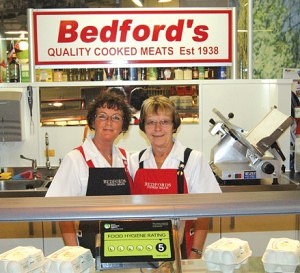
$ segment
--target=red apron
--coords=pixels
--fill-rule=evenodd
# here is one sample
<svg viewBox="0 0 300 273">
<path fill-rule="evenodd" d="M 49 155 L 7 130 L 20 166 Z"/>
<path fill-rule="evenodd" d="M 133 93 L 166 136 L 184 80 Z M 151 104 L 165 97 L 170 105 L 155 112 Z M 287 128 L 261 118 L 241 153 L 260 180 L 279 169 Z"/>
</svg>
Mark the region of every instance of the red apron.
<svg viewBox="0 0 300 273">
<path fill-rule="evenodd" d="M 188 193 L 187 183 L 184 174 L 184 168 L 189 157 L 191 149 L 187 148 L 185 151 L 184 162 L 180 162 L 178 169 L 143 169 L 143 162 L 140 162 L 140 166 L 136 173 L 134 180 L 133 187 L 133 194 L 184 194 Z M 194 221 L 190 220 L 185 221 L 185 230 L 184 235 L 183 242 L 181 246 L 181 252 L 182 258 L 187 258 L 190 251 L 192 247 L 194 232 Z M 145 149 L 140 153 L 139 157 L 140 159 Z"/>
</svg>

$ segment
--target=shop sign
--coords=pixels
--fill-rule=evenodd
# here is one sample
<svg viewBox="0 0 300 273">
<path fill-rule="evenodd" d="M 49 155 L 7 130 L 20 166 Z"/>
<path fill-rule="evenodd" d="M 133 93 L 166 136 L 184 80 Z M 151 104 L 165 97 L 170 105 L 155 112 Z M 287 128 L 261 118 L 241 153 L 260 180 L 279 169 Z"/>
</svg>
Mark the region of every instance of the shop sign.
<svg viewBox="0 0 300 273">
<path fill-rule="evenodd" d="M 34 62 L 35 66 L 80 65 L 125 66 L 159 65 L 192 64 L 206 63 L 231 64 L 233 52 L 234 22 L 233 9 L 228 8 L 216 9 L 179 9 L 84 9 L 32 10 L 32 21 L 31 32 L 33 42 Z"/>
</svg>

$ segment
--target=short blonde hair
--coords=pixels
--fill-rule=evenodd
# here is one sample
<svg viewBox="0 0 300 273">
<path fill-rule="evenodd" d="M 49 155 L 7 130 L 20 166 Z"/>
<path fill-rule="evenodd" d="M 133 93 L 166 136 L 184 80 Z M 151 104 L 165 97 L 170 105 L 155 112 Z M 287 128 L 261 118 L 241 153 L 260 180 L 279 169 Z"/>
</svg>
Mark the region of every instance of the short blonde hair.
<svg viewBox="0 0 300 273">
<path fill-rule="evenodd" d="M 176 109 L 175 105 L 170 99 L 166 97 L 161 95 L 156 95 L 158 96 L 152 96 L 145 100 L 142 105 L 140 115 L 140 119 L 139 126 L 142 131 L 145 132 L 145 123 L 147 115 L 152 114 L 157 114 L 162 113 L 169 114 L 172 116 L 173 128 L 173 132 L 175 133 L 180 125 L 181 123 L 180 117 L 176 111 Z"/>
</svg>

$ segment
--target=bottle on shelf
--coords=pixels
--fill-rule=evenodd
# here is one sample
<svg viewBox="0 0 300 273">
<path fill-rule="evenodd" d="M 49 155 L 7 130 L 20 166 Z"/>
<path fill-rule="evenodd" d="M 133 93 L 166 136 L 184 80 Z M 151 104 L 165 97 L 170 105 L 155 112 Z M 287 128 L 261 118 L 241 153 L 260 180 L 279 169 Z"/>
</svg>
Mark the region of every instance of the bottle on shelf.
<svg viewBox="0 0 300 273">
<path fill-rule="evenodd" d="M 9 63 L 9 81 L 12 82 L 20 82 L 20 66 L 17 60 L 17 57 L 15 53 L 13 53 L 12 58 L 12 59 Z"/>
<path fill-rule="evenodd" d="M 75 76 L 75 81 L 81 81 L 81 70 L 79 67 L 76 71 Z"/>
<path fill-rule="evenodd" d="M 199 78 L 199 72 L 198 67 L 192 67 L 192 79 L 194 80 L 198 80 Z"/>
<path fill-rule="evenodd" d="M 140 70 L 140 74 L 141 76 L 140 77 L 142 78 L 140 78 L 142 81 L 147 80 L 147 68 L 143 67 L 145 68 L 141 68 Z"/>
<path fill-rule="evenodd" d="M 130 68 L 129 71 L 129 79 L 130 81 L 134 81 L 138 80 L 138 69 L 136 68 Z"/>
<path fill-rule="evenodd" d="M 226 79 L 227 78 L 226 71 L 226 67 L 225 66 L 221 66 L 220 68 L 219 66 L 218 73 L 218 79 Z"/>
<path fill-rule="evenodd" d="M 129 80 L 129 68 L 122 68 L 122 80 Z"/>
<path fill-rule="evenodd" d="M 115 68 L 115 80 L 122 80 L 121 69 L 122 68 Z"/>
<path fill-rule="evenodd" d="M 164 78 L 164 73 L 163 75 L 164 68 L 160 67 L 158 67 L 157 70 L 157 80 L 163 80 Z"/>
<path fill-rule="evenodd" d="M 150 80 L 157 80 L 157 68 L 155 67 L 149 67 L 147 71 L 147 79 Z"/>
<path fill-rule="evenodd" d="M 62 74 L 63 73 L 62 69 L 54 69 L 53 74 L 53 81 L 56 82 L 61 82 L 63 81 Z"/>
<path fill-rule="evenodd" d="M 97 68 L 96 70 L 95 68 L 94 75 L 94 81 L 103 81 L 104 72 L 102 68 Z"/>
<path fill-rule="evenodd" d="M 199 80 L 204 80 L 205 76 L 205 73 L 204 68 L 205 67 L 202 66 L 198 67 Z"/>
<path fill-rule="evenodd" d="M 73 69 L 69 69 L 67 75 L 67 79 L 68 77 L 67 81 L 71 81 L 71 82 L 75 80 L 74 75 L 74 70 Z"/>
<path fill-rule="evenodd" d="M 90 81 L 91 80 L 90 69 L 86 68 L 84 71 L 84 81 Z"/>
<path fill-rule="evenodd" d="M 167 67 L 163 69 L 163 79 L 166 80 L 173 80 L 174 78 L 172 68 L 168 67 Z"/>
</svg>

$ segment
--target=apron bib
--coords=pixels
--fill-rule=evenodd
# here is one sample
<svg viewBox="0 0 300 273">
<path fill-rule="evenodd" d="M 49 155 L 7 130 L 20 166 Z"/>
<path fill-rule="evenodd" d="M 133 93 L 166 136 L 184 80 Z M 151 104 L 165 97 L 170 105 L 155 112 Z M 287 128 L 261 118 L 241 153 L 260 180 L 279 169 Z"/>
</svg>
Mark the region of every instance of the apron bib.
<svg viewBox="0 0 300 273">
<path fill-rule="evenodd" d="M 187 183 L 184 174 L 184 168 L 189 157 L 191 149 L 187 148 L 184 155 L 184 162 L 180 162 L 178 169 L 143 169 L 143 162 L 140 162 L 140 166 L 136 173 L 134 180 L 133 187 L 133 194 L 181 194 L 188 193 Z M 185 227 L 184 232 L 183 241 L 181 245 L 181 252 L 182 258 L 186 259 L 192 247 L 194 232 L 194 220 L 186 220 L 185 223 Z M 145 149 L 140 153 L 139 157 L 140 159 Z"/>
<path fill-rule="evenodd" d="M 123 159 L 124 164 L 124 168 L 117 168 L 113 167 L 105 168 L 95 168 L 91 161 L 87 161 L 89 168 L 89 176 L 87 188 L 86 196 L 93 196 L 116 195 L 127 195 L 131 194 L 131 189 L 132 181 L 127 171 L 127 164 Z M 96 237 L 99 232 L 99 221 L 81 221 L 79 227 L 80 233 L 79 231 L 80 236 L 78 238 L 80 246 L 90 249 L 94 257 L 96 256 Z M 85 159 L 85 156 L 82 147 L 77 148 L 83 155 Z"/>
</svg>

